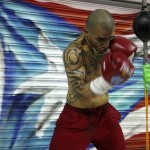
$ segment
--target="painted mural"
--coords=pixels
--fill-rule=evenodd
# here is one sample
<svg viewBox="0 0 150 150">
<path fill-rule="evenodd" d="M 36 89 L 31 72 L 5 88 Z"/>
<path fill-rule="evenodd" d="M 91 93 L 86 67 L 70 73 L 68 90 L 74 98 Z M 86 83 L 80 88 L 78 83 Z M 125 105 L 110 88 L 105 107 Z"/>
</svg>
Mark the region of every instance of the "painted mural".
<svg viewBox="0 0 150 150">
<path fill-rule="evenodd" d="M 99 4 L 71 1 L 59 0 L 55 1 L 37 0 L 1 0 L 0 3 L 0 87 L 0 150 L 33 150 L 38 148 L 38 150 L 48 150 L 49 144 L 52 136 L 56 121 L 64 105 L 67 91 L 67 81 L 62 60 L 62 54 L 67 45 L 73 40 L 78 37 L 84 28 L 86 18 L 91 11 L 98 8 L 104 8 L 110 11 L 115 19 L 116 29 L 116 34 L 127 37 L 133 41 L 138 47 L 138 53 L 134 60 L 135 72 L 133 76 L 126 82 L 122 85 L 115 87 L 109 91 L 110 95 L 110 102 L 121 114 L 122 118 L 120 121 L 125 137 L 127 145 L 127 150 L 145 150 L 145 135 L 146 131 L 145 127 L 146 121 L 145 116 L 144 87 L 142 70 L 143 64 L 143 57 L 142 50 L 143 44 L 134 34 L 132 28 L 132 23 L 135 16 L 140 10 Z M 87 149 L 88 150 L 96 150 L 91 143 Z"/>
</svg>

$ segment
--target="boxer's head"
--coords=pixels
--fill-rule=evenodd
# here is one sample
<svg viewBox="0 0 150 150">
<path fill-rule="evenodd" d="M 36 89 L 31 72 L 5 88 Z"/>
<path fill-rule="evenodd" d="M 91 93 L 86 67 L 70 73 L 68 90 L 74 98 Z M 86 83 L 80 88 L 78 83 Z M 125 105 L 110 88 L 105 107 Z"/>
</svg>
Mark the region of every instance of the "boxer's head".
<svg viewBox="0 0 150 150">
<path fill-rule="evenodd" d="M 113 17 L 112 16 L 108 11 L 102 9 L 98 9 L 94 11 L 88 16 L 86 23 L 85 34 L 85 35 L 89 42 L 92 46 L 93 47 L 99 52 L 104 52 L 109 47 L 109 43 L 113 38 L 115 30 L 115 26 Z"/>
</svg>

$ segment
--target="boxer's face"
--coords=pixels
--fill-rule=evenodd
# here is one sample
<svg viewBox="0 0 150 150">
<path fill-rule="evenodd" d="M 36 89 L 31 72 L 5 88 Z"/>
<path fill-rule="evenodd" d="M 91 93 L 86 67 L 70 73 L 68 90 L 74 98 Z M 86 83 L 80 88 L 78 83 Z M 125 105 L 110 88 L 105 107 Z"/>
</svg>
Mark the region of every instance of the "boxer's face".
<svg viewBox="0 0 150 150">
<path fill-rule="evenodd" d="M 90 32 L 88 29 L 87 33 L 87 37 L 89 42 L 99 53 L 103 53 L 106 52 L 109 47 L 109 44 L 112 39 L 113 39 L 114 35 L 114 29 L 110 30 L 112 31 L 107 31 L 103 29 L 100 29 L 100 28 L 95 31 L 97 32 Z"/>
</svg>

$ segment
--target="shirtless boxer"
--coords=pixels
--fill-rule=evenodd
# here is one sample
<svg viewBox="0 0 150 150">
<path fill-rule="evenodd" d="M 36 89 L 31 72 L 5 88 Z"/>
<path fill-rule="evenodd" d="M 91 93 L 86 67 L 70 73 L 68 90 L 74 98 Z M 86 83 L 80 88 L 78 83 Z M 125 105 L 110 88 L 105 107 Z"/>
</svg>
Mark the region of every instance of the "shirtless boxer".
<svg viewBox="0 0 150 150">
<path fill-rule="evenodd" d="M 86 22 L 86 26 L 84 31 L 76 40 L 69 44 L 69 45 L 64 52 L 63 57 L 64 64 L 68 81 L 68 92 L 66 100 L 67 100 L 63 110 L 59 118 L 56 123 L 56 127 L 50 144 L 50 150 L 85 150 L 91 142 L 99 150 L 125 150 L 125 142 L 123 134 L 121 128 L 119 124 L 120 117 L 120 113 L 108 102 L 109 98 L 108 93 L 109 89 L 113 88 L 113 86 L 123 83 L 131 77 L 134 71 L 134 67 L 132 63 L 132 60 L 137 49 L 133 42 L 123 37 L 118 36 L 114 36 L 115 32 L 115 26 L 114 21 L 112 15 L 108 11 L 101 9 L 97 9 L 90 14 Z"/>
</svg>

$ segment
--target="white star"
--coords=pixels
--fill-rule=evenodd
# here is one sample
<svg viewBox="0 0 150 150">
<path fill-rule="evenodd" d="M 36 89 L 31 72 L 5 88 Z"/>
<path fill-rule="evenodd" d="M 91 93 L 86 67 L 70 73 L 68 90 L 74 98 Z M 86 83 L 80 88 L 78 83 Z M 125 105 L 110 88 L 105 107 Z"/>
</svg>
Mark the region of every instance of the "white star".
<svg viewBox="0 0 150 150">
<path fill-rule="evenodd" d="M 67 80 L 63 64 L 62 57 L 63 52 L 46 37 L 42 31 L 41 31 L 38 38 L 38 43 L 39 51 L 45 54 L 46 57 L 49 62 L 48 72 L 33 77 L 28 80 L 20 85 L 13 94 L 26 93 L 39 94 L 43 94 L 44 98 L 44 103 L 41 108 L 41 109 L 37 118 L 37 121 L 35 125 L 36 131 L 36 135 L 41 138 L 44 134 L 44 132 L 50 125 L 50 120 L 53 121 L 57 119 L 60 113 L 56 113 L 56 110 L 60 112 L 61 111 L 63 107 L 62 103 L 65 103 L 65 99 L 67 91 Z"/>
</svg>

